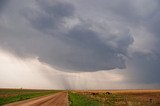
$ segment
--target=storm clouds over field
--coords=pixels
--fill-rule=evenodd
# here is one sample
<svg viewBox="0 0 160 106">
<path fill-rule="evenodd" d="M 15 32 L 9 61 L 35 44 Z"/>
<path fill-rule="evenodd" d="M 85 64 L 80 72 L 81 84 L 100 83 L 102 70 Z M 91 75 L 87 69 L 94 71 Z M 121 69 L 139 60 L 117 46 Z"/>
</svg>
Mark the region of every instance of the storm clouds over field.
<svg viewBox="0 0 160 106">
<path fill-rule="evenodd" d="M 1 0 L 0 3 L 0 87 L 50 88 L 73 89 L 84 89 L 131 88 L 160 88 L 160 47 L 159 49 L 160 41 L 160 4 L 159 0 L 111 0 L 42 0 Z"/>
</svg>

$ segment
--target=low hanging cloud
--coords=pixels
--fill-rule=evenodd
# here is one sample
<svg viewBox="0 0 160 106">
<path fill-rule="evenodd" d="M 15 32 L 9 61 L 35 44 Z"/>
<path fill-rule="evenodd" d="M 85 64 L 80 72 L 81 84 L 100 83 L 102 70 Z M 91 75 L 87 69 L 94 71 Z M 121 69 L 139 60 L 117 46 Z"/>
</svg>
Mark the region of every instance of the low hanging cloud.
<svg viewBox="0 0 160 106">
<path fill-rule="evenodd" d="M 45 64 L 62 72 L 74 72 L 85 73 L 86 71 L 90 74 L 91 72 L 96 74 L 102 70 L 107 73 L 115 70 L 125 77 L 123 81 L 125 84 L 130 83 L 134 85 L 149 85 L 151 84 L 160 86 L 159 75 L 160 53 L 159 44 L 160 46 L 159 27 L 160 23 L 159 16 L 160 4 L 159 0 L 120 0 L 100 0 L 96 1 L 90 0 L 30 0 L 27 1 L 23 0 L 17 0 L 13 1 L 9 0 L 2 0 L 0 4 L 0 47 L 19 58 L 36 58 L 41 63 Z M 60 79 L 62 83 L 68 87 L 65 88 L 72 88 L 73 86 L 71 83 L 74 78 L 68 78 L 71 76 L 65 76 L 65 78 Z M 52 80 L 52 76 L 47 75 L 51 81 Z"/>
<path fill-rule="evenodd" d="M 8 0 L 1 0 L 0 3 L 0 12 L 1 12 L 3 8 L 7 3 L 8 2 L 10 1 Z"/>
<path fill-rule="evenodd" d="M 39 58 L 40 60 L 49 64 L 60 68 L 63 70 L 86 71 L 110 70 L 113 69 L 118 68 L 122 69 L 126 67 L 125 64 L 125 59 L 124 59 L 127 54 L 127 49 L 129 45 L 133 43 L 133 39 L 128 33 L 124 33 L 126 37 L 125 36 L 126 39 L 121 40 L 121 37 L 117 37 L 112 39 L 108 39 L 106 42 L 102 41 L 99 37 L 99 33 L 91 29 L 92 25 L 92 23 L 88 25 L 84 22 L 86 21 L 81 21 L 80 24 L 76 25 L 69 29 L 64 27 L 65 21 L 64 19 L 74 17 L 74 9 L 73 5 L 70 4 L 57 1 L 51 3 L 48 1 L 37 1 L 38 7 L 37 9 L 31 9 L 23 13 L 26 18 L 30 23 L 32 27 L 40 31 L 44 34 L 45 34 L 44 37 L 47 34 L 59 40 L 60 44 L 61 42 L 65 43 L 62 45 L 60 45 L 67 49 L 61 49 L 58 44 L 56 48 L 53 47 L 51 51 L 49 51 L 49 49 L 47 54 L 41 55 L 41 53 L 38 53 L 40 57 Z M 108 44 L 109 40 L 111 40 L 119 46 L 118 48 L 112 46 Z M 50 46 L 55 45 L 54 41 L 49 47 Z"/>
</svg>

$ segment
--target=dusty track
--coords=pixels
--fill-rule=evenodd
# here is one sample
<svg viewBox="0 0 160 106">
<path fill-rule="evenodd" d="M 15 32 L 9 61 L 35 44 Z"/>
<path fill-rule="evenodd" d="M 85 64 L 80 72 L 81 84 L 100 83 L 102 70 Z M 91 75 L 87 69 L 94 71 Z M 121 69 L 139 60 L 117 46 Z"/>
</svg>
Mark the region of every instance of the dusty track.
<svg viewBox="0 0 160 106">
<path fill-rule="evenodd" d="M 58 93 L 51 95 L 43 97 L 32 99 L 18 102 L 12 103 L 4 106 L 68 106 L 68 96 L 67 92 L 61 92 L 59 93 Z"/>
</svg>

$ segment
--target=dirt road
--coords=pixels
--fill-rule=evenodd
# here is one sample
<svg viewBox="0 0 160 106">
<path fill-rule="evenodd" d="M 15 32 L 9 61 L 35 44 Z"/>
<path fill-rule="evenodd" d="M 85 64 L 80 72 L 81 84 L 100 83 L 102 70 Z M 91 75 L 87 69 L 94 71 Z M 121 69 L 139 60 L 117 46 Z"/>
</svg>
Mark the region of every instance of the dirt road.
<svg viewBox="0 0 160 106">
<path fill-rule="evenodd" d="M 67 92 L 61 92 L 51 95 L 43 97 L 32 99 L 18 102 L 12 103 L 4 106 L 68 106 L 68 96 Z"/>
</svg>

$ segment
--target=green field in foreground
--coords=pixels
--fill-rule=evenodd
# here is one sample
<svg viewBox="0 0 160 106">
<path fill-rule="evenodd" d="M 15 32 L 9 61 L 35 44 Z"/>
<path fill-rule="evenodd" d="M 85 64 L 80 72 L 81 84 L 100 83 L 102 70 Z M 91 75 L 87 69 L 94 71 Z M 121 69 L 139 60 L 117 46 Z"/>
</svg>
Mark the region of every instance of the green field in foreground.
<svg viewBox="0 0 160 106">
<path fill-rule="evenodd" d="M 69 96 L 70 106 L 100 106 L 100 103 L 98 101 L 88 98 L 84 95 L 82 95 L 75 93 L 71 93 L 70 91 Z"/>
<path fill-rule="evenodd" d="M 32 90 L 18 89 L 0 89 L 0 106 L 4 104 L 7 104 L 13 102 L 24 100 L 33 98 L 41 96 L 44 96 L 49 94 L 59 92 L 56 90 Z"/>
</svg>

